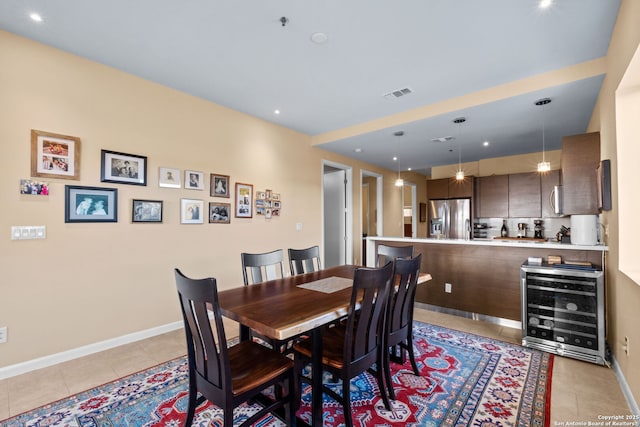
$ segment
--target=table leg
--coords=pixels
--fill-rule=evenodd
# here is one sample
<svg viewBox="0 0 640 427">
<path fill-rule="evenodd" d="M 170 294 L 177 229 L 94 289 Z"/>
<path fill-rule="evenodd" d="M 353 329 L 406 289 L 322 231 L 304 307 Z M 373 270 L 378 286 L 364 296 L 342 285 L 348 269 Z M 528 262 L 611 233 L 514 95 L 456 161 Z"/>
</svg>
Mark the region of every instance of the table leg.
<svg viewBox="0 0 640 427">
<path fill-rule="evenodd" d="M 321 327 L 317 327 L 311 331 L 312 347 L 312 401 L 312 426 L 322 427 L 323 423 L 322 419 L 323 415 L 322 382 L 323 377 L 322 360 L 322 338 Z"/>
</svg>

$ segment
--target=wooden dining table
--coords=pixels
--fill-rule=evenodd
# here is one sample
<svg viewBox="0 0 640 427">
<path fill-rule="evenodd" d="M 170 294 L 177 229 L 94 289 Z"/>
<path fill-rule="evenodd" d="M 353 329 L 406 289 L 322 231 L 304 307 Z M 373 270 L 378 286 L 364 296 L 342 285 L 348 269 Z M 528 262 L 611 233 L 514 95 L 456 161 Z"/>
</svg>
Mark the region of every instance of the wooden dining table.
<svg viewBox="0 0 640 427">
<path fill-rule="evenodd" d="M 312 273 L 302 274 L 221 291 L 218 293 L 219 304 L 223 315 L 267 337 L 282 340 L 304 333 L 309 335 L 312 342 L 312 426 L 321 426 L 323 413 L 322 400 L 322 327 L 346 315 L 348 311 L 352 289 L 352 281 L 357 265 L 343 265 L 325 269 Z"/>
</svg>

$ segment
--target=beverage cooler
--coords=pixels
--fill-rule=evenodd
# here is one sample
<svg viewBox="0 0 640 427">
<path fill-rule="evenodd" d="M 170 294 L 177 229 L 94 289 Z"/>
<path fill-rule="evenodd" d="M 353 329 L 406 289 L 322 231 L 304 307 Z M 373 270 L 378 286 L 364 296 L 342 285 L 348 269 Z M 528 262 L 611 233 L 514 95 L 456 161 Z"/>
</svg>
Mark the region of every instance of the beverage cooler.
<svg viewBox="0 0 640 427">
<path fill-rule="evenodd" d="M 597 269 L 584 267 L 548 265 L 535 265 L 523 264 L 521 268 L 522 322 L 522 345 L 528 347 L 603 365 L 609 365 L 606 355 L 603 272 Z"/>
</svg>

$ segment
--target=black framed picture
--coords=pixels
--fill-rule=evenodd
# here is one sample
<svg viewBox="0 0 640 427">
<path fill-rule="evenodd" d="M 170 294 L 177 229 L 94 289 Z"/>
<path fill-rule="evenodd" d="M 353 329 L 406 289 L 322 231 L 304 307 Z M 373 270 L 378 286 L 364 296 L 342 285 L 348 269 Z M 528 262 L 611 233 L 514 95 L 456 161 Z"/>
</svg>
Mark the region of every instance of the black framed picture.
<svg viewBox="0 0 640 427">
<path fill-rule="evenodd" d="M 79 186 L 65 185 L 65 223 L 82 222 L 117 222 L 117 198 L 118 190 L 115 188 L 110 188 Z"/>
<path fill-rule="evenodd" d="M 137 223 L 161 223 L 162 221 L 163 202 L 158 200 L 146 200 L 132 199 L 132 222 Z"/>
<path fill-rule="evenodd" d="M 147 158 L 148 157 L 105 150 L 101 150 L 101 181 L 134 185 L 147 185 Z"/>
</svg>

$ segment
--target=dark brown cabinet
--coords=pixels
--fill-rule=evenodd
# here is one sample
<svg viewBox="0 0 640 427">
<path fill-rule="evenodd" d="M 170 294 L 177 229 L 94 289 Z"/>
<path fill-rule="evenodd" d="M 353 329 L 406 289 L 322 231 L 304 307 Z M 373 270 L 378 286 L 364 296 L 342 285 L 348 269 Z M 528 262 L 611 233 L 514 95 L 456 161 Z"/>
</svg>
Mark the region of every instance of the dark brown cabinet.
<svg viewBox="0 0 640 427">
<path fill-rule="evenodd" d="M 476 179 L 477 193 L 478 197 L 476 201 L 476 213 L 479 218 L 505 218 L 509 216 L 509 175 L 494 175 L 492 176 L 481 177 Z"/>
<path fill-rule="evenodd" d="M 563 192 L 563 213 L 568 215 L 579 214 L 599 214 L 598 191 L 598 169 L 600 162 L 600 137 L 599 132 L 589 133 L 563 137 L 561 164 Z"/>
<path fill-rule="evenodd" d="M 449 191 L 448 188 L 449 182 L 449 178 L 445 178 L 441 179 L 427 180 L 427 195 L 428 199 L 447 199 Z"/>
<path fill-rule="evenodd" d="M 469 198 L 473 197 L 473 177 L 466 177 L 463 181 L 458 181 L 454 178 L 446 178 L 430 180 L 427 181 L 427 195 L 428 199 L 438 199 L 461 198 Z"/>
<path fill-rule="evenodd" d="M 560 184 L 560 170 L 553 170 L 540 176 L 541 192 L 541 214 L 542 218 L 552 218 L 562 216 L 555 213 L 555 206 L 553 205 L 554 195 L 554 187 Z"/>
<path fill-rule="evenodd" d="M 508 188 L 509 200 L 508 205 L 509 217 L 514 218 L 537 218 L 541 216 L 541 186 L 540 175 L 536 172 L 524 173 L 510 174 L 508 180 Z"/>
</svg>

